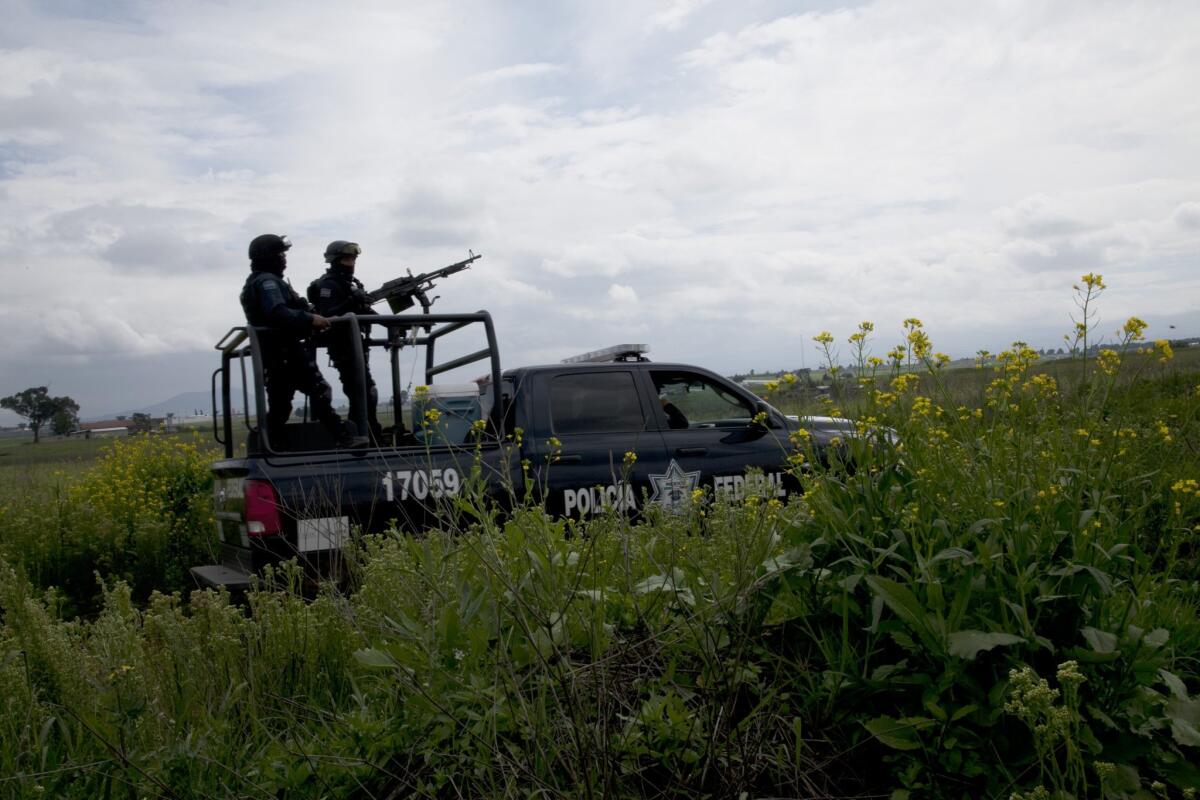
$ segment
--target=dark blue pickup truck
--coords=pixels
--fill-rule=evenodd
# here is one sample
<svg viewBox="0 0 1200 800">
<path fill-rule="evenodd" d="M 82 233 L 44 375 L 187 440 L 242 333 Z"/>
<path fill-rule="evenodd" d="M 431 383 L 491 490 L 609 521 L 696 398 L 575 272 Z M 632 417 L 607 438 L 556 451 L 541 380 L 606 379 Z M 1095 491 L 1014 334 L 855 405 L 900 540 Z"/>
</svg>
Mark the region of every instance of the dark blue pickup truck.
<svg viewBox="0 0 1200 800">
<path fill-rule="evenodd" d="M 740 386 L 701 367 L 647 361 L 643 346 L 620 346 L 566 363 L 501 370 L 491 316 L 481 313 L 343 317 L 334 320 L 357 336 L 361 325 L 370 324 L 367 352 L 386 353 L 393 397 L 379 415 L 392 421 L 383 441 L 355 449 L 336 449 L 319 424 L 303 419 L 288 423 L 288 447 L 275 447 L 257 421 L 265 419 L 266 403 L 256 329 L 234 327 L 218 345 L 223 363 L 213 374 L 214 432 L 227 457 L 213 464 L 216 523 L 221 542 L 221 564 L 193 567 L 192 574 L 201 586 L 246 587 L 250 575 L 268 563 L 295 557 L 319 570 L 321 561 L 335 556 L 354 531 L 379 531 L 394 523 L 402 529 L 420 530 L 444 521 L 469 494 L 503 508 L 515 501 L 535 499 L 551 514 L 583 518 L 612 509 L 633 513 L 650 503 L 672 509 L 689 500 L 695 489 L 734 499 L 750 492 L 782 497 L 800 486 L 787 469 L 791 433 L 803 424 L 818 449 L 854 430 L 846 420 L 788 418 Z M 481 361 L 488 371 L 457 383 L 445 383 L 446 376 L 478 369 Z M 412 387 L 413 373 L 423 375 L 423 384 Z M 240 393 L 241 412 L 232 410 Z"/>
</svg>

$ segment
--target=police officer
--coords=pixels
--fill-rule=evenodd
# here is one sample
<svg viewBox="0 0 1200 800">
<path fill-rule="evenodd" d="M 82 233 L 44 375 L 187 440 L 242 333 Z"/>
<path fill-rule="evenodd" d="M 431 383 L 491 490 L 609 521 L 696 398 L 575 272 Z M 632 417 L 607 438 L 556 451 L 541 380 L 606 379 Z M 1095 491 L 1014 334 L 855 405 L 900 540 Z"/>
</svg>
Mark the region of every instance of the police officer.
<svg viewBox="0 0 1200 800">
<path fill-rule="evenodd" d="M 259 332 L 268 406 L 266 423 L 270 446 L 277 451 L 286 448 L 286 423 L 292 412 L 292 402 L 297 389 L 307 395 L 315 417 L 333 437 L 339 448 L 365 444 L 365 438 L 355 437 L 353 427 L 343 423 L 332 407 L 332 390 L 321 374 L 315 360 L 315 350 L 308 339 L 314 332 L 328 329 L 332 323 L 314 310 L 281 276 L 286 267 L 286 251 L 292 246 L 288 238 L 273 234 L 264 234 L 253 239 L 249 246 L 251 271 L 239 296 L 248 324 L 265 329 Z"/>
<path fill-rule="evenodd" d="M 367 315 L 375 314 L 363 285 L 354 275 L 357 257 L 362 253 L 357 243 L 337 239 L 327 246 L 324 256 L 328 266 L 324 274 L 309 285 L 307 295 L 319 314 L 330 317 L 348 313 Z M 362 348 L 366 398 L 365 413 L 371 436 L 378 442 L 382 442 L 384 435 L 377 416 L 378 391 L 369 368 L 369 348 L 365 340 L 370 324 L 361 325 L 362 339 L 353 341 L 348 325 L 322 334 L 328 343 L 328 351 L 339 376 L 343 390 L 350 403 L 350 418 L 355 421 L 363 419 L 361 404 L 361 386 L 355 363 L 354 347 Z"/>
</svg>

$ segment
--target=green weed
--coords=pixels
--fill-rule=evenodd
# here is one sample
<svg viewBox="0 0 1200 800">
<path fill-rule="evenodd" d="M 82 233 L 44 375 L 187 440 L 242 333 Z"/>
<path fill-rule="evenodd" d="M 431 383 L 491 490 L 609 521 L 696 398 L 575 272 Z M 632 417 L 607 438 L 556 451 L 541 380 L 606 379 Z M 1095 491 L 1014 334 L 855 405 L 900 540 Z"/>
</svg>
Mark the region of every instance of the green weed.
<svg viewBox="0 0 1200 800">
<path fill-rule="evenodd" d="M 457 501 L 455 530 L 368 536 L 353 563 L 352 591 L 302 599 L 295 565 L 273 570 L 241 609 L 213 592 L 171 593 L 177 573 L 158 551 L 180 538 L 197 548 L 207 534 L 207 460 L 199 453 L 126 449 L 83 476 L 32 482 L 26 498 L 8 496 L 0 516 L 5 563 L 0 565 L 0 796 L 317 797 L 676 797 L 1193 798 L 1200 783 L 1200 586 L 1198 582 L 1200 402 L 1196 373 L 1177 369 L 1168 347 L 1142 345 L 1137 319 L 1122 328 L 1120 348 L 1054 375 L 1021 343 L 961 375 L 949 374 L 918 319 L 886 359 L 871 356 L 869 323 L 850 337 L 859 388 L 830 398 L 824 410 L 848 412 L 858 426 L 822 458 L 798 434 L 791 460 L 806 492 L 786 503 L 764 496 L 730 504 L 699 491 L 682 513 L 563 521 L 525 503 L 501 517 L 475 488 Z M 90 621 L 67 619 L 80 602 L 63 576 L 80 550 L 107 574 Z M 1081 351 L 1102 280 L 1093 274 L 1080 285 Z M 537 470 L 524 469 L 510 480 L 527 488 Z"/>
</svg>

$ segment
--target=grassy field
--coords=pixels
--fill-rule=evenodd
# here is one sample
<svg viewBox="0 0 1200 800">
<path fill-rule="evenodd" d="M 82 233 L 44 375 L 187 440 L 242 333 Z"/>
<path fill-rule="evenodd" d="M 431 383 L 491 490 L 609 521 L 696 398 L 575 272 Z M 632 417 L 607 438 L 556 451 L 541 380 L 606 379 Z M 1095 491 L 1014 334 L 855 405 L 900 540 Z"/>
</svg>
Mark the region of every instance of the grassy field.
<svg viewBox="0 0 1200 800">
<path fill-rule="evenodd" d="M 930 349 L 925 371 L 878 369 L 864 388 L 817 406 L 853 413 L 861 435 L 846 442 L 847 461 L 816 463 L 803 435 L 790 456 L 805 493 L 784 503 L 765 495 L 729 505 L 698 494 L 684 513 L 632 521 L 614 515 L 571 524 L 526 507 L 502 519 L 475 498 L 473 525 L 419 536 L 397 530 L 364 543 L 348 591 L 303 598 L 293 569 L 271 573 L 242 609 L 219 593 L 182 593 L 178 565 L 208 543 L 206 446 L 156 438 L 126 441 L 68 470 L 36 465 L 0 497 L 0 797 L 552 797 L 1195 798 L 1200 778 L 1200 375 L 1178 355 L 1136 352 L 1133 337 L 1123 359 L 1058 364 L 1053 375 L 1018 347 L 984 370 L 943 373 Z M 920 326 L 911 326 L 905 343 L 923 351 Z"/>
<path fill-rule="evenodd" d="M 19 470 L 36 465 L 86 465 L 103 456 L 120 438 L 109 438 L 99 437 L 88 439 L 77 437 L 60 437 L 44 434 L 35 446 L 31 434 L 6 432 L 0 439 L 0 469 L 13 468 Z M 154 438 L 161 438 L 173 442 L 212 442 L 211 429 L 207 427 L 181 429 L 169 434 L 154 434 Z M 214 452 L 217 446 L 213 441 Z"/>
</svg>

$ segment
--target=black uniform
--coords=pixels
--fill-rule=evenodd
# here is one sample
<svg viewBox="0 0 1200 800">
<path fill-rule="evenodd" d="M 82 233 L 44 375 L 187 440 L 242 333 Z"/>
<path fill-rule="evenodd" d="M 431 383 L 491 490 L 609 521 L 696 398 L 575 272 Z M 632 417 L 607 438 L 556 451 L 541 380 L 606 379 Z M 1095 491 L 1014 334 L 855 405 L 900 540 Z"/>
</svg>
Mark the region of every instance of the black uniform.
<svg viewBox="0 0 1200 800">
<path fill-rule="evenodd" d="M 377 416 L 378 391 L 370 371 L 369 360 L 369 346 L 361 339 L 355 343 L 348 325 L 339 325 L 321 334 L 328 346 L 328 351 L 350 405 L 349 416 L 357 425 L 363 418 L 360 403 L 361 395 L 354 353 L 356 344 L 362 349 L 366 397 L 365 413 L 371 436 L 380 442 L 383 438 L 382 428 Z M 362 283 L 352 276 L 352 272 L 334 262 L 322 276 L 311 283 L 307 292 L 309 300 L 320 315 L 332 317 L 347 313 L 362 314 L 377 314 L 371 307 Z M 369 324 L 361 326 L 362 335 L 366 336 L 371 328 Z"/>
<path fill-rule="evenodd" d="M 252 265 L 252 271 L 246 281 L 240 298 L 248 323 L 254 326 L 269 328 L 259 332 L 268 404 L 267 429 L 271 446 L 277 450 L 286 447 L 285 425 L 292 412 L 292 402 L 297 389 L 308 396 L 313 414 L 339 443 L 349 435 L 332 406 L 332 390 L 321 374 L 316 362 L 315 349 L 307 339 L 312 332 L 313 316 L 310 305 L 293 290 L 275 268 Z"/>
</svg>

